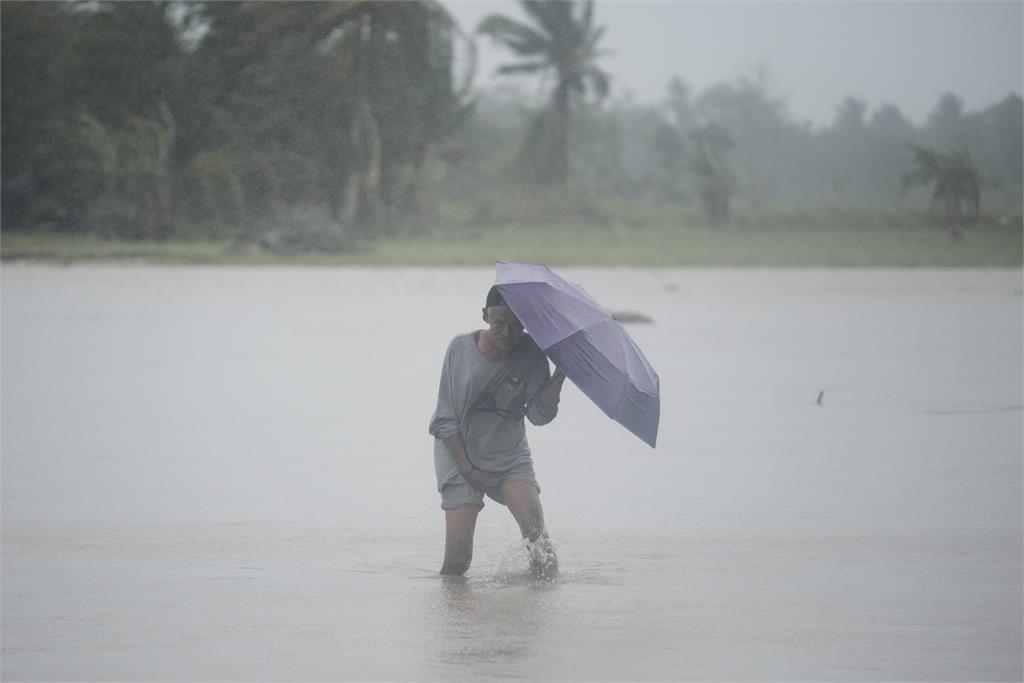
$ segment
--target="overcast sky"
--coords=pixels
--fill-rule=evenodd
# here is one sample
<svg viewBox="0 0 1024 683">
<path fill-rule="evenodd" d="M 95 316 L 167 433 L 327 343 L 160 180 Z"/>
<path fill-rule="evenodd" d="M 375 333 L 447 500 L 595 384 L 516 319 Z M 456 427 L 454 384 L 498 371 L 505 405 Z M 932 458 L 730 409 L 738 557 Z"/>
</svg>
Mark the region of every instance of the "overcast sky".
<svg viewBox="0 0 1024 683">
<path fill-rule="evenodd" d="M 635 101 L 655 103 L 663 98 L 668 80 L 676 74 L 698 92 L 711 84 L 762 74 L 771 94 L 783 100 L 794 118 L 821 126 L 830 124 L 841 101 L 849 94 L 865 100 L 872 111 L 884 103 L 896 104 L 909 119 L 921 124 L 943 93 L 951 91 L 963 98 L 968 111 L 978 110 L 1022 89 L 1022 1 L 987 2 L 972 0 L 937 2 L 855 1 L 755 2 L 660 0 L 596 0 L 596 22 L 607 27 L 604 44 L 615 53 L 601 62 L 614 78 L 615 94 L 631 93 Z M 465 30 L 473 31 L 483 17 L 496 12 L 518 19 L 526 16 L 517 2 L 489 0 L 442 0 Z M 476 84 L 489 86 L 501 79 L 515 79 L 528 89 L 535 88 L 536 78 L 494 76 L 495 66 L 513 60 L 508 51 L 485 38 L 478 38 L 479 58 Z"/>
</svg>

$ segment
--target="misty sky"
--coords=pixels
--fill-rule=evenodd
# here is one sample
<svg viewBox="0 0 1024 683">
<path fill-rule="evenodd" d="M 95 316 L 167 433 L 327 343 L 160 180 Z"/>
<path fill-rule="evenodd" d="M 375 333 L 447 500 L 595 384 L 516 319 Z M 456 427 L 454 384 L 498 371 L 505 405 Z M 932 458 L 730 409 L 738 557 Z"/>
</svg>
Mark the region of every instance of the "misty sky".
<svg viewBox="0 0 1024 683">
<path fill-rule="evenodd" d="M 984 2 L 977 0 L 954 2 L 835 2 L 822 0 L 801 2 L 701 2 L 654 0 L 596 0 L 596 22 L 607 26 L 604 44 L 615 53 L 601 62 L 614 77 L 614 94 L 631 93 L 635 100 L 652 103 L 662 100 L 670 76 L 677 75 L 698 91 L 716 82 L 734 81 L 741 76 L 761 78 L 772 95 L 783 100 L 796 120 L 829 125 L 840 102 L 849 94 L 865 100 L 871 112 L 884 103 L 896 104 L 909 119 L 921 124 L 944 92 L 952 91 L 963 98 L 968 111 L 984 108 L 1011 93 L 1022 93 L 1022 1 Z M 488 0 L 442 0 L 465 30 L 473 31 L 483 17 L 496 11 L 518 19 L 526 16 L 517 2 Z M 488 86 L 502 80 L 516 80 L 530 91 L 536 91 L 537 78 L 494 76 L 495 66 L 512 60 L 509 52 L 489 39 L 479 39 L 477 86 Z"/>
</svg>

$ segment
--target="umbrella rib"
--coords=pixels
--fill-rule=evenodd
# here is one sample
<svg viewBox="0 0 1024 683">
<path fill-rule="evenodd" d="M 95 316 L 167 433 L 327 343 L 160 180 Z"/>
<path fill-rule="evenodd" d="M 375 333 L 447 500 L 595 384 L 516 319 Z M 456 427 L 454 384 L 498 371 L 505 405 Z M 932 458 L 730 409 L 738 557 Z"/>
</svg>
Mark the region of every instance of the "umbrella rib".
<svg viewBox="0 0 1024 683">
<path fill-rule="evenodd" d="M 627 395 L 626 388 L 632 386 L 638 392 L 653 398 L 658 398 L 657 394 L 650 392 L 631 383 L 628 374 L 623 374 L 623 380 L 617 388 L 620 394 L 619 399 L 609 416 L 615 418 L 620 412 L 621 406 Z M 613 319 L 596 322 L 583 328 L 572 334 L 577 334 L 591 329 L 599 325 L 610 322 L 621 327 L 621 324 Z M 625 340 L 623 336 L 620 336 L 618 341 L 624 357 L 632 350 L 625 347 Z M 609 356 L 598 347 L 594 347 L 595 351 L 611 362 Z M 626 334 L 625 329 L 622 334 Z M 568 335 L 566 339 L 572 336 Z"/>
<path fill-rule="evenodd" d="M 627 393 L 627 389 L 630 384 L 628 370 L 624 375 L 623 383 L 620 389 L 620 396 L 615 408 L 615 414 L 620 416 L 622 404 L 626 399 Z M 623 357 L 626 357 L 626 352 L 623 335 L 618 338 L 620 348 L 623 352 Z M 625 334 L 624 329 L 623 332 Z"/>
<path fill-rule="evenodd" d="M 557 288 L 548 282 L 518 281 L 520 282 L 506 282 L 498 283 L 499 290 L 503 287 L 515 288 L 518 285 L 536 285 L 541 284 L 554 292 L 567 295 L 573 299 L 591 307 L 595 307 L 606 315 L 609 319 L 613 319 L 612 315 L 594 299 L 584 292 L 582 293 L 575 287 L 571 289 Z"/>
<path fill-rule="evenodd" d="M 571 331 L 555 339 L 546 345 L 542 350 L 545 350 L 594 325 L 600 324 L 609 321 L 614 321 L 614 317 L 606 310 L 598 304 L 598 308 L 606 317 L 591 323 L 583 327 Z M 597 302 L 589 301 L 573 292 L 571 293 L 564 290 L 556 289 L 549 283 L 542 283 L 547 287 L 553 291 L 569 294 L 575 300 L 590 306 Z M 534 282 L 522 282 L 520 283 L 506 283 L 498 287 L 504 286 L 513 287 L 517 284 L 532 285 L 539 284 Z M 515 308 L 511 301 L 509 303 L 513 308 L 513 312 L 515 312 Z"/>
</svg>

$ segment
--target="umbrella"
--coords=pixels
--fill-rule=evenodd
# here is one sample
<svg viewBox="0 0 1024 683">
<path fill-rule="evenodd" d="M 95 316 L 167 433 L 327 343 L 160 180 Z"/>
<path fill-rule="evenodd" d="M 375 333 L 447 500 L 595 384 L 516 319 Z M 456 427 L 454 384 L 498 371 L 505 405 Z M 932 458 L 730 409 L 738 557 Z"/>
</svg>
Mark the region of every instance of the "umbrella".
<svg viewBox="0 0 1024 683">
<path fill-rule="evenodd" d="M 656 442 L 660 413 L 659 377 L 622 325 L 580 286 L 563 279 L 542 264 L 497 261 L 496 285 L 505 300 L 538 345 L 581 391 L 609 416 L 654 448 Z"/>
</svg>

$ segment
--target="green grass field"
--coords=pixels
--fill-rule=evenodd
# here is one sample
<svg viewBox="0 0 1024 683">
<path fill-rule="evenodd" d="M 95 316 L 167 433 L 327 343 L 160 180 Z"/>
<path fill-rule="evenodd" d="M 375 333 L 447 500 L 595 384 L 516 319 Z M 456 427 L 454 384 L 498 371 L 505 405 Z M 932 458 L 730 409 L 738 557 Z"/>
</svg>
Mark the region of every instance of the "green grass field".
<svg viewBox="0 0 1024 683">
<path fill-rule="evenodd" d="M 130 262 L 160 264 L 433 266 L 487 265 L 497 259 L 533 260 L 555 265 L 686 267 L 1020 267 L 1022 263 L 1022 231 L 1016 223 L 1002 227 L 989 224 L 966 230 L 959 241 L 943 228 L 926 226 L 892 227 L 816 227 L 812 225 L 722 228 L 619 224 L 610 226 L 555 225 L 406 232 L 369 241 L 353 252 L 277 255 L 254 245 L 188 241 L 132 242 L 71 235 L 3 233 L 0 237 L 0 256 L 5 261 L 36 261 L 67 264 L 82 262 Z"/>
</svg>

